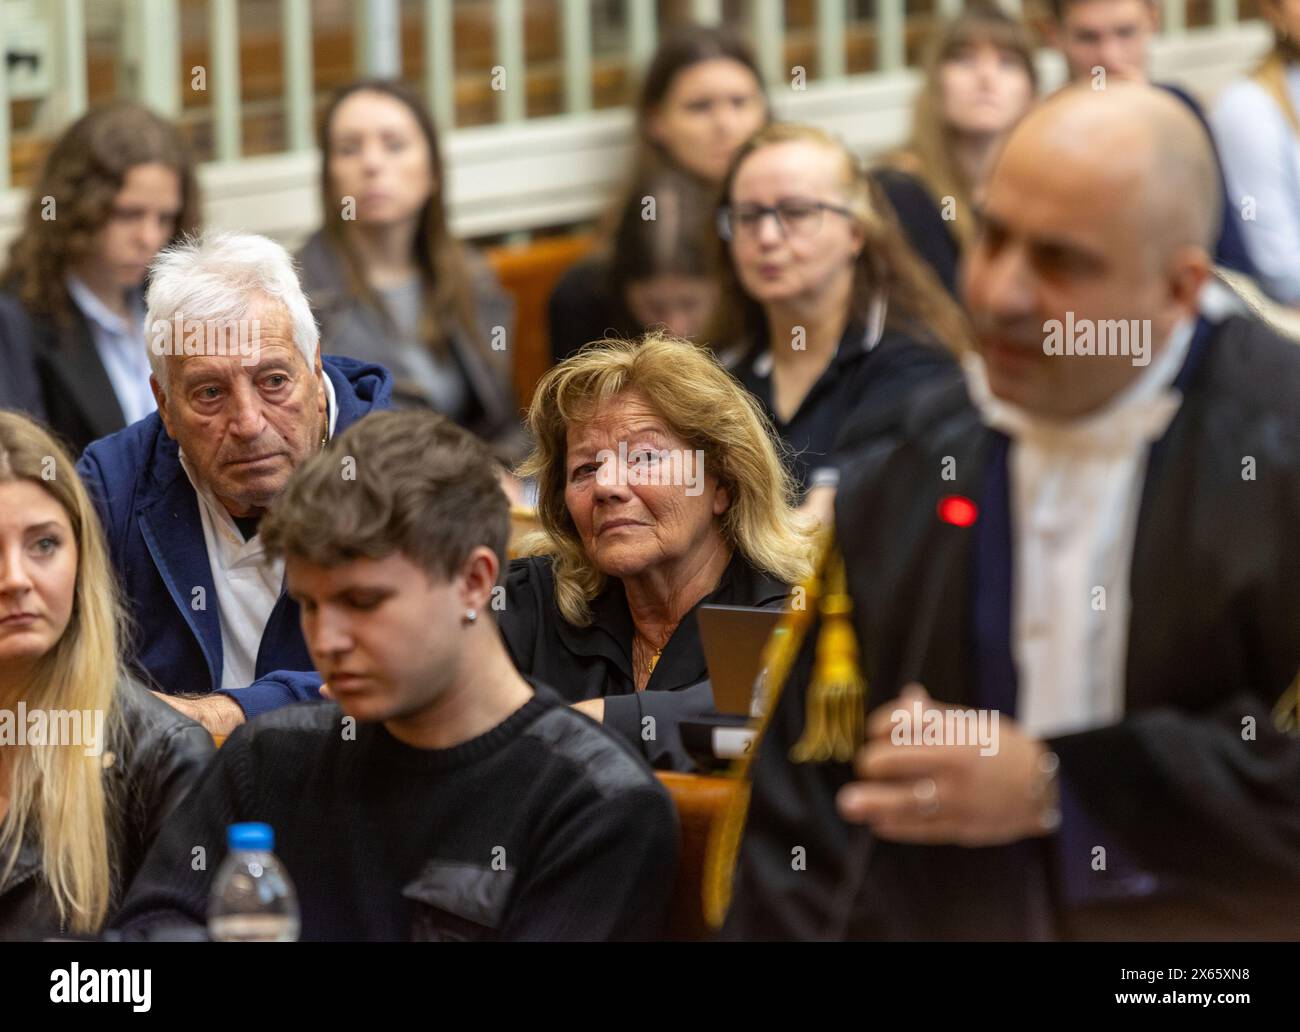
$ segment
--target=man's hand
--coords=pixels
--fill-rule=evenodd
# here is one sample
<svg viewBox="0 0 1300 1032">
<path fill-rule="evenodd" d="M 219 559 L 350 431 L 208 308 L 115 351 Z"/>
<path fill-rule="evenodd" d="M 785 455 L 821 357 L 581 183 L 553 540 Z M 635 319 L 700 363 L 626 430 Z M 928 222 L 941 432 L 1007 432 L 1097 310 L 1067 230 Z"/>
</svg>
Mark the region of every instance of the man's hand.
<svg viewBox="0 0 1300 1032">
<path fill-rule="evenodd" d="M 996 746 L 991 755 L 982 755 L 980 744 L 921 744 L 920 728 L 913 727 L 912 743 L 896 744 L 890 733 L 901 726 L 900 711 L 913 715 L 915 701 L 921 701 L 922 712 L 957 708 L 931 700 L 920 685 L 910 685 L 899 698 L 878 708 L 868 716 L 867 742 L 855 756 L 855 771 L 865 780 L 848 783 L 838 792 L 837 807 L 844 820 L 867 825 L 882 839 L 917 844 L 996 845 L 1050 833 L 1056 803 L 1046 791 L 1051 758 L 1042 743 L 1027 736 L 1013 721 L 998 714 Z"/>
<path fill-rule="evenodd" d="M 572 704 L 572 708 L 581 712 L 597 722 L 603 723 L 603 719 L 605 710 L 605 702 L 604 698 L 596 698 L 594 699 L 585 700 Z"/>
<path fill-rule="evenodd" d="M 202 725 L 214 738 L 228 736 L 236 727 L 245 722 L 244 712 L 236 702 L 226 695 L 214 694 L 193 698 L 186 698 L 154 692 L 156 696 L 186 716 Z"/>
</svg>

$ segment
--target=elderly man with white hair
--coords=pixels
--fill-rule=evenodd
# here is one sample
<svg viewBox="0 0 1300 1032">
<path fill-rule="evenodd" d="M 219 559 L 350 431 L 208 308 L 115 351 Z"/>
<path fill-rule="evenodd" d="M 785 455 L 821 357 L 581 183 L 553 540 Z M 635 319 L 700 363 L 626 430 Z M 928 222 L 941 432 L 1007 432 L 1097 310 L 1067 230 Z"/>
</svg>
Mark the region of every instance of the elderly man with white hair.
<svg viewBox="0 0 1300 1032">
<path fill-rule="evenodd" d="M 265 236 L 212 233 L 165 250 L 151 266 L 146 327 L 157 412 L 89 446 L 78 466 L 98 509 L 135 631 L 132 662 L 166 700 L 220 735 L 249 717 L 295 699 L 274 681 L 252 683 L 272 671 L 313 669 L 299 626 L 297 606 L 283 591 L 283 563 L 265 562 L 257 532 L 258 520 L 284 488 L 291 474 L 333 436 L 375 409 L 389 408 L 391 377 L 381 366 L 319 355 L 317 328 L 288 252 Z"/>
</svg>

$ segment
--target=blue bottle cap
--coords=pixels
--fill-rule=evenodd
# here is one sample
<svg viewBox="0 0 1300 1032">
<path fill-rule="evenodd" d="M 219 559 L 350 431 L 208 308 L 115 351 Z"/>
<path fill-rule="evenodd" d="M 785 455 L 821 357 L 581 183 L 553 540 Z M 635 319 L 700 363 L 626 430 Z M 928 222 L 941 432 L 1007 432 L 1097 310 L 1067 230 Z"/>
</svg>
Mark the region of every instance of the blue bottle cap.
<svg viewBox="0 0 1300 1032">
<path fill-rule="evenodd" d="M 274 833 L 271 825 L 261 822 L 248 822 L 229 825 L 227 836 L 229 849 L 234 850 L 259 851 L 271 851 L 274 847 Z"/>
</svg>

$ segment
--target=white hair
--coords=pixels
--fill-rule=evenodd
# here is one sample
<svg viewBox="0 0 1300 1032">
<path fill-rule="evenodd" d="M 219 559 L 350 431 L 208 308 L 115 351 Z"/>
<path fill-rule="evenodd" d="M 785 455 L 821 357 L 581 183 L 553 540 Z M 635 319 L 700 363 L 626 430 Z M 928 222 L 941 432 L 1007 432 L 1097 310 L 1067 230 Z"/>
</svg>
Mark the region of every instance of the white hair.
<svg viewBox="0 0 1300 1032">
<path fill-rule="evenodd" d="M 146 346 L 152 372 L 161 387 L 167 388 L 166 353 L 152 345 L 158 323 L 171 324 L 176 317 L 223 325 L 247 319 L 251 310 L 268 300 L 284 305 L 291 322 L 294 342 L 310 369 L 315 365 L 319 339 L 316 322 L 301 286 L 293 258 L 283 246 L 262 235 L 229 232 L 210 232 L 189 237 L 159 253 L 151 264 L 147 299 Z"/>
</svg>

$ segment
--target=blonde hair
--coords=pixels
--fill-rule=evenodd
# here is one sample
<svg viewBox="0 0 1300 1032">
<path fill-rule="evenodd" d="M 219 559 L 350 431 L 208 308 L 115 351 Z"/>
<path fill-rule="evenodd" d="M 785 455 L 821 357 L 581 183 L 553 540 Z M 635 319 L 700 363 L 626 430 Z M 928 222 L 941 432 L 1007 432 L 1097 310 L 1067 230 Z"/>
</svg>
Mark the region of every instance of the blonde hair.
<svg viewBox="0 0 1300 1032">
<path fill-rule="evenodd" d="M 755 399 L 720 366 L 710 351 L 688 341 L 655 331 L 638 340 L 608 340 L 592 343 L 548 371 L 537 386 L 527 418 L 536 444 L 520 472 L 538 478 L 538 511 L 543 530 L 523 547 L 526 552 L 552 555 L 558 608 L 568 622 L 581 627 L 591 623 L 590 604 L 603 587 L 604 577 L 586 553 L 565 502 L 568 428 L 586 422 L 604 402 L 631 392 L 641 394 L 672 431 L 694 449 L 700 449 L 712 474 L 730 492 L 730 506 L 720 518 L 720 530 L 727 543 L 754 567 L 786 584 L 798 583 L 810 573 L 814 556 L 814 523 L 795 509 L 796 486 L 781 458 L 773 428 Z"/>
<path fill-rule="evenodd" d="M 914 252 L 883 192 L 865 172 L 857 156 L 839 139 L 817 127 L 791 123 L 772 123 L 751 136 L 739 149 L 723 183 L 722 202 L 729 205 L 735 180 L 743 163 L 763 148 L 788 143 L 808 143 L 826 150 L 840 162 L 845 204 L 864 236 L 864 245 L 854 265 L 849 315 L 865 321 L 875 298 L 882 294 L 886 300 L 886 327 L 903 330 L 915 339 L 960 355 L 969 347 L 970 335 L 966 317 L 928 264 Z M 736 346 L 767 345 L 767 319 L 762 305 L 746 293 L 739 279 L 730 247 L 720 244 L 718 251 L 719 297 L 709 338 L 720 351 Z"/>
<path fill-rule="evenodd" d="M 1027 26 L 990 3 L 975 3 L 959 14 L 945 21 L 927 45 L 922 62 L 922 84 L 916 98 L 909 138 L 903 146 L 884 156 L 880 162 L 920 178 L 937 204 L 949 196 L 955 201 L 952 231 L 964 249 L 973 243 L 975 234 L 973 195 L 975 187 L 957 163 L 954 150 L 954 133 L 944 114 L 941 74 L 943 67 L 963 48 L 988 43 L 1019 58 L 1035 96 L 1038 88 L 1033 39 Z"/>
<path fill-rule="evenodd" d="M 39 661 L 22 697 L 29 708 L 100 711 L 106 715 L 105 728 L 118 729 L 116 694 L 120 674 L 119 647 L 123 632 L 115 585 L 97 516 L 69 455 L 48 433 L 17 413 L 0 412 L 0 483 L 29 480 L 58 501 L 68 516 L 77 550 L 76 588 L 70 621 L 55 645 Z M 0 825 L 0 856 L 4 856 L 3 877 L 9 876 L 29 828 L 40 837 L 43 876 L 63 923 L 79 934 L 95 932 L 106 919 L 113 895 L 110 823 L 115 809 L 107 796 L 101 756 L 87 756 L 79 745 L 29 745 L 11 747 L 10 806 Z"/>
</svg>

